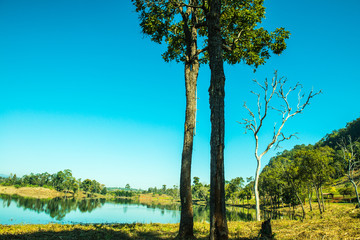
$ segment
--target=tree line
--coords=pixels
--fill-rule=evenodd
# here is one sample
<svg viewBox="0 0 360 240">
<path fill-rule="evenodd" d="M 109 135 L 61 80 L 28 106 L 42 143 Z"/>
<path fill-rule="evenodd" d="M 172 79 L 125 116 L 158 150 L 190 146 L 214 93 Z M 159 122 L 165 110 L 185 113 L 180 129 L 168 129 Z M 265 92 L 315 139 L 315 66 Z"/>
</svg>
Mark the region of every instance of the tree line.
<svg viewBox="0 0 360 240">
<path fill-rule="evenodd" d="M 64 171 L 60 171 L 56 173 L 52 174 L 46 172 L 36 174 L 32 173 L 18 178 L 16 174 L 12 174 L 7 178 L 0 178 L 0 184 L 4 186 L 27 187 L 27 186 L 36 187 L 43 187 L 57 190 L 57 191 L 70 193 L 68 192 L 72 192 L 74 196 L 80 189 L 86 193 L 92 194 L 96 193 L 105 195 L 107 193 L 107 189 L 104 184 L 99 183 L 95 180 L 86 179 L 82 181 L 81 179 L 77 179 L 72 175 L 72 171 L 69 169 L 65 169 Z"/>
<path fill-rule="evenodd" d="M 338 193 L 342 195 L 350 195 L 355 194 L 357 199 L 357 204 L 360 206 L 359 198 L 357 188 L 360 180 L 357 174 L 360 164 L 360 144 L 359 140 L 360 132 L 360 118 L 349 123 L 345 128 L 334 131 L 313 145 L 297 145 L 293 149 L 284 151 L 271 159 L 260 174 L 259 187 L 264 204 L 278 205 L 282 203 L 296 205 L 301 205 L 304 217 L 306 214 L 304 207 L 305 200 L 309 200 L 310 211 L 312 211 L 313 207 L 311 202 L 313 198 L 312 194 L 315 193 L 316 203 L 321 214 L 325 209 L 323 188 L 333 186 L 336 180 L 345 176 L 348 180 L 344 187 L 338 189 Z M 336 192 L 335 188 L 333 188 L 332 192 Z"/>
</svg>

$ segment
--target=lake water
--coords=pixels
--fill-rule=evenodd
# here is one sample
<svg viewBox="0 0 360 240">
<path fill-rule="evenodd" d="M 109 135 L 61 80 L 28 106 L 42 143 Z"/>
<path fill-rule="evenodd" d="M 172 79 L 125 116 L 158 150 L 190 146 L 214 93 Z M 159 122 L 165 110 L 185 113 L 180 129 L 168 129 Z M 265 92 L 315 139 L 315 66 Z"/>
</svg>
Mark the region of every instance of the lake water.
<svg viewBox="0 0 360 240">
<path fill-rule="evenodd" d="M 180 219 L 180 213 L 179 206 L 175 205 L 161 206 L 163 205 L 147 205 L 134 201 L 121 199 L 114 201 L 109 201 L 102 199 L 90 199 L 82 200 L 54 198 L 56 199 L 35 199 L 16 196 L 0 195 L 0 224 L 38 224 L 57 223 L 64 224 L 87 223 L 179 223 Z M 230 221 L 253 221 L 256 212 L 252 209 L 247 209 L 236 207 L 227 207 L 227 219 Z M 207 207 L 194 205 L 194 221 L 200 222 L 205 221 L 209 221 L 209 210 Z"/>
</svg>

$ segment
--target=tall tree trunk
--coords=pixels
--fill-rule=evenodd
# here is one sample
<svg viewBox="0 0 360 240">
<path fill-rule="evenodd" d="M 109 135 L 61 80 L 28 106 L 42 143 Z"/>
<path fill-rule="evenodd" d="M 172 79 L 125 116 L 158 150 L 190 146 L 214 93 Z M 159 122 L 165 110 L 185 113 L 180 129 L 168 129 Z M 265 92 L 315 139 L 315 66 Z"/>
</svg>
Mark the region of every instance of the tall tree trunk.
<svg viewBox="0 0 360 240">
<path fill-rule="evenodd" d="M 197 54 L 197 30 L 193 27 L 189 29 L 185 23 L 184 30 L 186 37 L 187 53 L 186 51 L 187 58 L 185 65 L 185 77 L 186 99 L 186 107 L 184 131 L 184 137 L 181 168 L 180 185 L 181 213 L 180 224 L 178 236 L 179 239 L 189 239 L 193 238 L 193 210 L 192 203 L 191 180 L 191 167 L 193 147 L 193 140 L 196 123 L 196 106 L 197 98 L 196 94 L 198 73 L 200 67 Z M 195 17 L 193 17 L 192 21 L 196 21 Z"/>
<path fill-rule="evenodd" d="M 358 207 L 360 207 L 360 201 L 357 187 L 356 183 L 352 180 L 350 180 L 353 185 L 353 186 L 355 190 L 356 195 L 358 204 Z"/>
<path fill-rule="evenodd" d="M 225 123 L 224 116 L 225 78 L 223 66 L 222 47 L 222 39 L 220 29 L 220 22 L 221 0 L 209 0 L 209 11 L 207 16 L 208 36 L 208 51 L 210 60 L 211 78 L 209 90 L 209 98 L 211 113 L 211 135 L 210 144 L 211 148 L 210 191 L 210 239 L 228 239 L 228 230 L 226 217 L 225 198 L 225 194 L 224 159 L 224 137 L 225 131 L 224 127 Z"/>
<path fill-rule="evenodd" d="M 191 167 L 193 147 L 193 143 L 194 131 L 196 124 L 196 87 L 198 68 L 192 68 L 189 66 L 185 66 L 186 98 L 186 112 L 185 116 L 184 137 L 181 168 L 180 185 L 181 213 L 179 233 L 179 238 L 188 238 L 193 237 L 193 212 L 192 203 L 191 180 Z"/>
<path fill-rule="evenodd" d="M 257 166 L 255 176 L 254 192 L 255 194 L 256 212 L 256 221 L 260 221 L 261 220 L 260 203 L 258 187 L 259 177 L 261 164 L 260 159 L 257 159 Z"/>
</svg>

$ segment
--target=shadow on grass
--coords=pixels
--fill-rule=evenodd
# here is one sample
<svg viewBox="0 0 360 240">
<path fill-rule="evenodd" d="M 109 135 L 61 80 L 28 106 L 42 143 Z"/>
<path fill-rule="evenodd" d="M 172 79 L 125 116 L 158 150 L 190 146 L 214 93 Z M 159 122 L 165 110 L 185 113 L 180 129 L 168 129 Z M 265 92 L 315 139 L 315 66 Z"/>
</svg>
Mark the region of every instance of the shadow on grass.
<svg viewBox="0 0 360 240">
<path fill-rule="evenodd" d="M 18 239 L 35 240 L 42 239 L 40 240 L 51 239 L 60 239 L 64 240 L 83 239 L 90 240 L 97 239 L 101 240 L 120 239 L 168 239 L 174 239 L 167 237 L 162 237 L 161 234 L 155 231 L 144 232 L 138 231 L 134 231 L 130 230 L 126 232 L 119 227 L 113 226 L 110 228 L 106 228 L 102 226 L 104 225 L 95 226 L 95 229 L 77 229 L 56 231 L 48 230 L 39 230 L 38 232 L 26 233 L 6 234 L 0 235 L 0 239 Z"/>
<path fill-rule="evenodd" d="M 90 240 L 97 239 L 101 240 L 124 239 L 142 239 L 146 240 L 161 239 L 176 239 L 178 229 L 178 225 L 147 224 L 95 224 L 63 225 L 57 224 L 53 225 L 49 224 L 50 225 L 20 225 L 18 226 L 0 225 L 0 239 L 24 239 L 35 240 L 56 239 L 66 240 L 75 239 L 83 239 Z M 253 238 L 245 237 L 234 234 L 229 234 L 229 239 L 236 239 L 240 240 L 251 239 L 274 239 L 270 238 L 264 237 L 264 232 L 259 232 L 258 236 Z M 210 229 L 203 229 L 201 230 L 193 229 L 197 240 L 205 240 L 209 239 L 208 230 Z"/>
<path fill-rule="evenodd" d="M 103 230 L 99 231 L 95 230 L 81 230 L 75 229 L 77 230 L 58 232 L 49 231 L 43 232 L 39 232 L 22 234 L 8 235 L 0 235 L 0 239 L 25 239 L 29 240 L 34 239 L 61 239 L 65 240 L 76 239 L 86 239 L 90 240 L 95 239 L 105 239 L 103 240 L 110 239 L 162 239 L 155 233 L 143 233 L 136 236 L 132 237 L 128 234 L 123 233 L 110 230 Z"/>
</svg>

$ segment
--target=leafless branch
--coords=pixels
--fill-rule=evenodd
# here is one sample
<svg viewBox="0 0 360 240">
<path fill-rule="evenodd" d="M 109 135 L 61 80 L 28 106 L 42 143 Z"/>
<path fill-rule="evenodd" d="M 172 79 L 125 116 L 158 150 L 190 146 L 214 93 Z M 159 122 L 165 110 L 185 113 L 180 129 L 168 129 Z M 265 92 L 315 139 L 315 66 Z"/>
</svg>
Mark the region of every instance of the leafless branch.
<svg viewBox="0 0 360 240">
<path fill-rule="evenodd" d="M 280 143 L 293 137 L 297 137 L 297 133 L 286 136 L 281 132 L 286 122 L 291 118 L 300 113 L 309 105 L 312 98 L 321 93 L 321 91 L 315 93 L 312 89 L 309 94 L 308 94 L 304 103 L 302 103 L 305 94 L 302 93 L 302 85 L 299 83 L 292 87 L 286 88 L 287 79 L 283 77 L 278 78 L 277 72 L 276 70 L 270 84 L 267 78 L 262 84 L 256 80 L 252 81 L 259 86 L 261 90 L 261 93 L 251 91 L 251 93 L 257 96 L 257 115 L 255 116 L 254 112 L 244 103 L 244 108 L 249 112 L 250 119 L 243 119 L 242 125 L 243 123 L 246 129 L 252 129 L 256 142 L 256 147 L 255 154 L 260 158 L 270 150 L 275 144 L 275 148 L 278 148 Z M 268 109 L 275 110 L 281 114 L 281 123 L 278 127 L 274 123 L 273 135 L 271 141 L 266 146 L 265 150 L 259 155 L 257 155 L 258 147 L 258 135 L 268 114 Z M 296 106 L 293 110 L 289 100 L 290 95 L 298 89 L 298 101 Z M 277 96 L 282 102 L 279 107 L 269 105 L 274 96 Z M 259 121 L 257 125 L 257 120 Z"/>
</svg>

